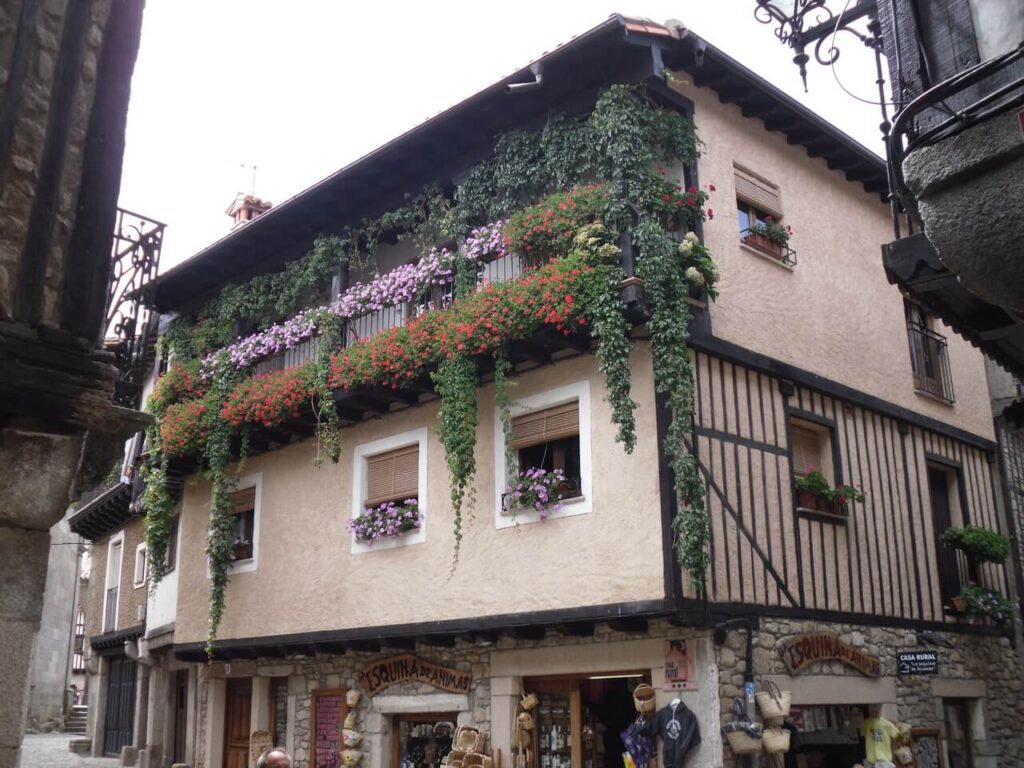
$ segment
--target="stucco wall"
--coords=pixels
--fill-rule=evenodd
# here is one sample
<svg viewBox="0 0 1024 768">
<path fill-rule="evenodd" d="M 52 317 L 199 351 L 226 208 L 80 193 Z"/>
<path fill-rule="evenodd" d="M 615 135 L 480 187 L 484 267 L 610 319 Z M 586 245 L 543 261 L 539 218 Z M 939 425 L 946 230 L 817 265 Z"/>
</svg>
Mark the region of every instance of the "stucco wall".
<svg viewBox="0 0 1024 768">
<path fill-rule="evenodd" d="M 146 603 L 148 587 L 134 587 L 133 582 L 136 546 L 145 539 L 143 519 L 134 517 L 123 527 L 124 541 L 120 585 L 117 630 L 146 623 L 137 619 L 137 608 Z M 91 548 L 91 563 L 90 588 L 86 605 L 86 638 L 103 633 L 103 615 L 106 587 L 108 545 L 116 533 L 96 541 Z"/>
<path fill-rule="evenodd" d="M 453 525 L 444 452 L 436 434 L 438 401 L 343 430 L 340 463 L 315 467 L 316 441 L 309 441 L 249 459 L 243 473 L 261 476 L 258 565 L 254 571 L 234 574 L 227 592 L 227 606 L 220 634 L 222 638 L 260 636 L 333 628 L 361 627 L 663 598 L 660 509 L 658 498 L 656 441 L 644 438 L 655 434 L 652 375 L 647 350 L 639 349 L 633 357 L 633 396 L 637 403 L 638 448 L 629 456 L 614 442 L 614 430 L 595 358 L 586 355 L 519 375 L 511 397 L 517 399 L 582 380 L 590 381 L 593 476 L 593 511 L 587 514 L 497 530 L 494 513 L 494 423 L 493 386 L 480 388 L 475 513 L 465 522 L 460 563 L 452 572 Z M 346 523 L 351 514 L 353 451 L 358 444 L 428 426 L 426 541 L 420 544 L 352 555 Z M 203 554 L 209 503 L 209 484 L 187 483 L 184 494 L 175 642 L 197 641 L 206 638 L 209 585 Z"/>
<path fill-rule="evenodd" d="M 788 144 L 784 133 L 766 132 L 762 120 L 744 117 L 737 106 L 721 104 L 713 90 L 693 88 L 681 79 L 677 88 L 694 102 L 697 131 L 705 144 L 699 163 L 700 185 L 717 187 L 708 204 L 715 216 L 705 224 L 705 241 L 721 268 L 720 297 L 710 310 L 714 335 L 990 439 L 993 435 L 982 355 L 948 327 L 937 328 L 946 338 L 957 404 L 951 407 L 915 393 L 901 293 L 885 278 L 880 248 L 894 238 L 888 206 L 821 160 L 809 157 L 804 148 Z M 790 245 L 796 251 L 798 264 L 792 271 L 741 246 L 738 233 L 734 173 L 734 162 L 779 186 L 785 222 L 795 230 Z"/>
</svg>

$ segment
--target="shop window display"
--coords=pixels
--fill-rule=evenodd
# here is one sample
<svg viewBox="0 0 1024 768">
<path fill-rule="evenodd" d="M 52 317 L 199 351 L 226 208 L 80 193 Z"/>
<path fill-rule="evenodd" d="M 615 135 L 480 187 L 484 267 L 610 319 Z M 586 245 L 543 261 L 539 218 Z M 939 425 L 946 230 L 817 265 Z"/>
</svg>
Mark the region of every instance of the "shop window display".
<svg viewBox="0 0 1024 768">
<path fill-rule="evenodd" d="M 455 732 L 457 713 L 412 714 L 396 716 L 393 725 L 393 768 L 439 768 L 444 757 L 451 751 Z"/>
</svg>

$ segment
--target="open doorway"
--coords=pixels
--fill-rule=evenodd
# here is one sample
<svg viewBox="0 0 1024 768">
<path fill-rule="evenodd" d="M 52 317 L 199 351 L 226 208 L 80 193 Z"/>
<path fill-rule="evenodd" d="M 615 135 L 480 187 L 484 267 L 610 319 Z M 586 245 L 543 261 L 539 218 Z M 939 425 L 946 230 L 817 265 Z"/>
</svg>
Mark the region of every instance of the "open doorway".
<svg viewBox="0 0 1024 768">
<path fill-rule="evenodd" d="M 638 684 L 651 681 L 647 672 L 623 672 L 610 674 L 584 674 L 524 679 L 524 690 L 537 695 L 540 702 L 535 712 L 536 726 L 534 733 L 534 765 L 538 768 L 619 768 L 623 763 L 622 754 L 626 751 L 619 734 L 637 717 L 631 693 Z"/>
</svg>

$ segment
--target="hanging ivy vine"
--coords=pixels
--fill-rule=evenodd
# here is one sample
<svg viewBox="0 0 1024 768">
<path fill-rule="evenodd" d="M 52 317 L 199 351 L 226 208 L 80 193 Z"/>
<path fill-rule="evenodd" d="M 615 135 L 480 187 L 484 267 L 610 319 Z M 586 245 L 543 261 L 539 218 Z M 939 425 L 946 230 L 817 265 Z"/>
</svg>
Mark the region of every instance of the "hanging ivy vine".
<svg viewBox="0 0 1024 768">
<path fill-rule="evenodd" d="M 153 444 L 166 453 L 160 463 L 148 469 L 144 505 L 152 557 L 166 551 L 173 500 L 166 488 L 167 454 L 201 455 L 212 493 L 207 548 L 211 577 L 208 652 L 221 624 L 234 544 L 231 500 L 236 474 L 230 471 L 234 434 L 241 434 L 241 458 L 247 453 L 249 425 L 282 423 L 309 402 L 317 421 L 318 462 L 340 457 L 338 414 L 332 397 L 335 389 L 380 384 L 400 387 L 429 371 L 440 399 L 438 434 L 446 454 L 454 519 L 454 569 L 473 502 L 481 355 L 493 356 L 496 403 L 505 440 L 506 466 L 512 468 L 510 387 L 513 367 L 503 351 L 508 341 L 527 336 L 546 323 L 563 333 L 590 333 L 619 442 L 631 453 L 637 440 L 630 376 L 630 324 L 619 292 L 624 278 L 618 234 L 630 230 L 638 255 L 637 272 L 646 287 L 656 392 L 667 398 L 670 420 L 665 448 L 672 469 L 679 511 L 674 521 L 677 558 L 694 586 L 702 592 L 708 563 L 708 533 L 704 488 L 689 447 L 693 405 L 693 373 L 687 347 L 689 291 L 696 286 L 714 298 L 715 265 L 692 235 L 677 243 L 676 235 L 703 218 L 706 192 L 684 186 L 674 174 L 697 157 L 698 143 L 691 121 L 648 100 L 642 88 L 615 85 L 601 94 L 592 113 L 585 117 L 553 116 L 540 131 L 510 131 L 498 139 L 493 156 L 469 171 L 450 199 L 430 187 L 399 208 L 332 237 L 318 239 L 308 255 L 281 270 L 228 288 L 199 311 L 174 322 L 163 341 L 175 352 L 176 364 L 160 382 L 150 404 L 160 424 Z M 311 303 L 338 266 L 366 267 L 384 236 L 412 238 L 423 251 L 449 237 L 467 237 L 498 221 L 506 249 L 527 255 L 534 263 L 556 260 L 500 290 L 477 291 L 479 261 L 455 258 L 455 305 L 350 347 L 344 344 L 344 325 L 325 320 L 315 361 L 301 368 L 248 378 L 251 369 L 233 367 L 223 352 L 210 373 L 195 360 L 231 342 L 241 323 L 265 327 Z"/>
</svg>

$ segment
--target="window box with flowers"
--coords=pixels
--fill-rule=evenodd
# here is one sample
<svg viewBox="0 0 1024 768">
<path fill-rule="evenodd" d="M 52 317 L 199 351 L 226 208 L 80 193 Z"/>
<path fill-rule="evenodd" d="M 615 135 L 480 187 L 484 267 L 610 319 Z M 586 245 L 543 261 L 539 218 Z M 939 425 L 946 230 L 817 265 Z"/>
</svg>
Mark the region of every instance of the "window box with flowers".
<svg viewBox="0 0 1024 768">
<path fill-rule="evenodd" d="M 375 542 L 397 537 L 420 528 L 422 520 L 417 499 L 411 498 L 401 502 L 389 501 L 366 510 L 364 513 L 350 520 L 349 527 L 358 542 L 371 545 Z"/>
<path fill-rule="evenodd" d="M 537 467 L 531 467 L 521 472 L 518 481 L 502 494 L 502 514 L 515 516 L 521 511 L 531 510 L 538 512 L 540 520 L 546 520 L 550 514 L 561 510 L 563 500 L 580 496 L 579 478 L 572 479 L 567 478 L 563 470 L 557 468 L 551 471 Z"/>
<path fill-rule="evenodd" d="M 743 244 L 788 266 L 796 266 L 796 254 L 789 246 L 789 241 L 793 233 L 791 225 L 784 225 L 769 214 L 762 218 L 758 218 L 748 227 L 741 231 L 741 240 Z"/>
<path fill-rule="evenodd" d="M 353 470 L 352 511 L 346 526 L 351 536 L 351 553 L 360 554 L 425 542 L 427 511 L 426 482 L 428 429 L 424 427 L 356 446 L 354 451 Z"/>
<path fill-rule="evenodd" d="M 806 475 L 797 478 L 795 482 L 798 511 L 827 515 L 845 520 L 849 514 L 848 503 L 852 501 L 863 502 L 865 498 L 862 492 L 853 486 L 845 485 L 832 488 L 828 481 L 820 471 L 813 471 Z"/>
<path fill-rule="evenodd" d="M 1012 602 L 1000 593 L 988 588 L 977 586 L 972 583 L 962 589 L 960 595 L 952 599 L 955 610 L 966 618 L 967 623 L 978 624 L 990 621 L 1001 627 L 1012 620 L 1014 610 Z"/>
</svg>

